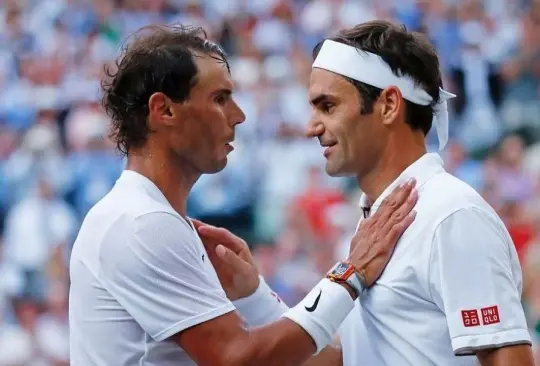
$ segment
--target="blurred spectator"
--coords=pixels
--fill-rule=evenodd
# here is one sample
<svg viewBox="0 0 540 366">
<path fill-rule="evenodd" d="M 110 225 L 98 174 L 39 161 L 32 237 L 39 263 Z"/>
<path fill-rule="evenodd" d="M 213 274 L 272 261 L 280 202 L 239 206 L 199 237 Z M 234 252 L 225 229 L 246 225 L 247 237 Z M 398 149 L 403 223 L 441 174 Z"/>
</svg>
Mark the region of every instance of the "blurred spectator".
<svg viewBox="0 0 540 366">
<path fill-rule="evenodd" d="M 474 160 L 467 156 L 462 145 L 456 141 L 450 141 L 446 148 L 445 167 L 447 171 L 470 185 L 478 191 L 480 191 L 484 186 L 485 182 L 484 171 L 482 163 L 479 161 Z"/>
<path fill-rule="evenodd" d="M 301 195 L 297 197 L 293 204 L 293 209 L 296 215 L 304 220 L 308 226 L 307 230 L 313 233 L 316 240 L 329 244 L 333 238 L 332 223 L 328 218 L 327 211 L 333 205 L 344 202 L 345 198 L 342 191 L 337 189 L 325 186 L 322 177 L 324 173 L 319 167 L 311 167 L 308 171 L 308 181 L 306 189 Z"/>
<path fill-rule="evenodd" d="M 56 366 L 69 366 L 69 326 L 67 313 L 68 307 L 68 293 L 67 286 L 61 281 L 56 281 L 50 286 L 45 303 L 44 310 L 38 318 L 36 326 L 36 340 L 39 345 L 44 357 Z"/>
<path fill-rule="evenodd" d="M 503 109 L 503 118 L 506 124 L 506 129 L 513 131 L 526 129 L 538 139 L 540 131 L 540 106 L 538 102 L 540 94 L 540 2 L 536 0 L 531 2 L 530 8 L 521 21 L 520 26 L 521 39 L 512 48 L 501 70 L 506 83 L 505 98 Z"/>
<path fill-rule="evenodd" d="M 499 170 L 497 176 L 497 183 L 503 200 L 516 201 L 520 202 L 530 200 L 532 197 L 534 187 L 532 178 L 523 168 L 523 159 L 525 146 L 523 140 L 518 136 L 513 135 L 505 138 L 502 142 L 499 151 Z"/>
<path fill-rule="evenodd" d="M 4 251 L 2 259 L 15 268 L 24 279 L 24 286 L 23 293 L 39 299 L 44 299 L 46 290 L 45 283 L 48 277 L 49 264 L 53 261 L 63 264 L 67 263 L 64 257 L 71 244 L 77 229 L 77 222 L 73 210 L 63 201 L 55 197 L 51 187 L 43 180 L 39 180 L 36 192 L 32 193 L 15 205 L 9 213 L 6 221 Z M 65 279 L 66 275 L 64 269 L 60 275 Z"/>
</svg>

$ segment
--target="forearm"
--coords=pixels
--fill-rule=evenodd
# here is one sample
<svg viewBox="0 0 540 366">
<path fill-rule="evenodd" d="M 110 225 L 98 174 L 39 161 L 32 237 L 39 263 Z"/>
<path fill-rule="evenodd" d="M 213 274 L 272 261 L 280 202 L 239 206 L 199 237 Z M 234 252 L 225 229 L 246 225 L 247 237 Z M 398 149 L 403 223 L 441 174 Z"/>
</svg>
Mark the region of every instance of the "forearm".
<svg viewBox="0 0 540 366">
<path fill-rule="evenodd" d="M 283 317 L 290 319 L 282 319 L 268 325 L 253 329 L 238 340 L 233 349 L 238 349 L 239 345 L 244 345 L 242 354 L 232 354 L 228 357 L 235 357 L 230 364 L 247 365 L 300 365 L 307 361 L 313 355 L 320 351 L 307 365 L 341 365 L 341 353 L 340 348 L 328 347 L 335 335 L 339 326 L 354 306 L 353 299 L 347 289 L 337 284 L 324 280 L 298 305 L 286 312 Z"/>
<path fill-rule="evenodd" d="M 341 345 L 338 338 L 336 338 L 335 342 L 327 347 L 317 355 L 310 357 L 302 366 L 343 366 L 343 358 Z"/>
<path fill-rule="evenodd" d="M 270 366 L 294 366 L 301 365 L 313 355 L 316 351 L 316 347 L 312 338 L 304 329 L 294 322 L 285 318 L 266 326 L 265 326 L 245 332 L 242 336 L 238 337 L 231 343 L 225 358 L 225 365 L 252 366 L 257 366 L 261 365 Z"/>
<path fill-rule="evenodd" d="M 478 352 L 477 356 L 481 366 L 506 366 L 511 365 L 530 366 L 534 366 L 534 360 L 531 346 L 527 344 L 503 347 L 491 350 L 487 350 Z"/>
<path fill-rule="evenodd" d="M 260 285 L 256 292 L 248 298 L 244 298 L 233 302 L 237 309 L 251 327 L 257 328 L 271 323 L 280 320 L 282 315 L 290 308 L 278 298 L 261 276 Z M 337 336 L 333 343 L 329 345 L 318 354 L 310 357 L 302 366 L 342 366 L 342 355 L 341 344 Z"/>
</svg>

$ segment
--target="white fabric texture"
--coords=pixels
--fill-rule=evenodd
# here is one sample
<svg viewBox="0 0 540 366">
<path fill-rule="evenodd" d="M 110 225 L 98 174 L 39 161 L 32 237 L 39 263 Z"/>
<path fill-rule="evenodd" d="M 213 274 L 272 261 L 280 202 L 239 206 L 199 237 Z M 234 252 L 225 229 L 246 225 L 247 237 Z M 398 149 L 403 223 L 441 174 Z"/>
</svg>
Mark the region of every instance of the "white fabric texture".
<svg viewBox="0 0 540 366">
<path fill-rule="evenodd" d="M 506 231 L 494 214 L 488 214 L 477 208 L 472 207 L 458 210 L 442 222 L 436 230 L 432 251 L 430 273 L 430 289 L 434 302 L 445 313 L 452 342 L 452 348 L 457 355 L 473 354 L 476 349 L 514 343 L 531 343 L 524 314 L 520 303 L 522 286 L 520 268 L 516 265 L 517 259 L 508 244 L 511 242 Z M 468 323 L 464 324 L 462 310 L 476 310 L 478 317 L 478 326 Z M 497 306 L 497 314 L 489 310 L 492 306 Z M 474 230 L 464 230 L 464 228 L 474 228 Z"/>
<path fill-rule="evenodd" d="M 126 245 L 117 245 L 103 246 L 101 254 L 101 279 L 104 286 L 133 317 L 144 330 L 156 341 L 162 341 L 182 330 L 207 320 L 216 312 L 221 313 L 232 310 L 231 304 L 216 279 L 205 271 L 203 262 L 194 233 L 185 222 L 169 213 L 153 212 L 138 217 L 135 221 L 133 236 L 126 241 Z"/>
<path fill-rule="evenodd" d="M 408 75 L 395 76 L 389 65 L 378 55 L 338 42 L 330 40 L 325 40 L 312 66 L 314 68 L 321 68 L 373 86 L 382 89 L 392 86 L 398 87 L 404 99 L 416 104 L 426 106 L 432 104 L 433 98 L 424 90 Z M 448 109 L 447 100 L 456 96 L 440 88 L 440 102 L 434 106 L 434 121 L 439 141 L 439 150 L 443 149 L 448 141 Z"/>
<path fill-rule="evenodd" d="M 361 208 L 369 208 L 370 214 L 376 213 L 382 201 L 400 184 L 416 177 L 419 198 L 415 208 L 417 214 L 414 222 L 401 237 L 391 258 L 380 278 L 362 294 L 360 311 L 369 337 L 367 341 L 376 360 L 372 364 L 378 366 L 415 366 L 419 365 L 476 366 L 479 360 L 473 354 L 478 347 L 493 348 L 513 344 L 531 344 L 520 301 L 522 277 L 516 250 L 504 225 L 495 212 L 474 189 L 446 172 L 439 154 L 428 153 L 409 166 L 370 206 L 365 194 L 360 201 Z M 481 310 L 497 305 L 499 316 L 497 323 L 492 313 L 485 322 Z M 476 312 L 478 319 L 471 327 L 469 316 L 462 317 L 462 311 Z M 358 338 L 356 342 L 349 340 L 347 344 L 358 344 L 366 340 Z"/>
<path fill-rule="evenodd" d="M 281 317 L 289 308 L 268 285 L 262 276 L 260 276 L 260 282 L 256 291 L 250 296 L 233 301 L 234 306 L 250 327 L 258 327 L 279 320 Z"/>
<path fill-rule="evenodd" d="M 171 336 L 187 328 L 233 311 L 234 307 L 225 294 L 203 246 L 193 227 L 174 211 L 157 187 L 143 176 L 131 171 L 124 171 L 114 188 L 89 213 L 85 219 L 73 249 L 70 272 L 71 281 L 70 296 L 70 358 L 74 365 L 128 365 L 191 366 L 195 364 L 181 348 L 173 342 L 164 342 Z"/>
</svg>

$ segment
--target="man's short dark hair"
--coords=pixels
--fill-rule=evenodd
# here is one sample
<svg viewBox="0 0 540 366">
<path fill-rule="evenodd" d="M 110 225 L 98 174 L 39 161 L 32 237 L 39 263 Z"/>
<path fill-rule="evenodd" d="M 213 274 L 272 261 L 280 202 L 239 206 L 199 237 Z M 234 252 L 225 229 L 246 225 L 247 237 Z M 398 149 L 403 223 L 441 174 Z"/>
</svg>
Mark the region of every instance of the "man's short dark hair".
<svg viewBox="0 0 540 366">
<path fill-rule="evenodd" d="M 406 100 L 406 122 L 415 130 L 421 129 L 426 136 L 432 126 L 433 112 L 433 107 L 439 100 L 439 87 L 443 87 L 437 54 L 434 48 L 423 34 L 414 32 L 408 32 L 405 26 L 400 26 L 390 22 L 378 20 L 360 24 L 354 27 L 340 31 L 336 36 L 328 39 L 355 47 L 359 49 L 379 55 L 390 67 L 395 75 L 408 75 L 434 99 L 430 106 L 422 106 Z M 362 114 L 372 113 L 374 103 L 380 95 L 382 89 L 351 79 L 347 78 L 358 90 L 363 101 Z M 323 40 L 313 49 L 313 56 L 315 59 L 322 46 Z"/>
<path fill-rule="evenodd" d="M 105 71 L 107 79 L 102 82 L 104 108 L 111 120 L 111 135 L 121 153 L 126 154 L 133 148 L 142 146 L 147 140 L 150 130 L 147 119 L 149 114 L 148 101 L 153 93 L 162 92 L 175 102 L 183 102 L 188 100 L 191 90 L 198 80 L 198 72 L 195 59 L 198 55 L 209 55 L 224 63 L 230 73 L 229 65 L 223 50 L 216 44 L 207 40 L 207 35 L 203 28 L 187 27 L 179 25 L 171 26 L 153 25 L 142 28 L 131 37 L 132 41 L 126 43 L 114 69 L 108 68 Z"/>
</svg>

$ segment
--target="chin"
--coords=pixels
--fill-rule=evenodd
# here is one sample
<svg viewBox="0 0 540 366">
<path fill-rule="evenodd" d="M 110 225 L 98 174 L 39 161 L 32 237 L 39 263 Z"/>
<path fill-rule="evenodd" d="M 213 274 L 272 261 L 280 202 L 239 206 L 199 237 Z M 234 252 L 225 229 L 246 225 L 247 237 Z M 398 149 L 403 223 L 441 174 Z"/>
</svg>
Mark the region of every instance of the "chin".
<svg viewBox="0 0 540 366">
<path fill-rule="evenodd" d="M 328 162 L 327 163 L 325 167 L 325 170 L 328 176 L 333 177 L 348 177 L 353 176 L 356 174 L 350 172 L 342 166 L 334 165 Z"/>
<path fill-rule="evenodd" d="M 214 161 L 214 163 L 212 166 L 208 166 L 206 170 L 205 168 L 204 174 L 213 174 L 217 173 L 221 171 L 226 167 L 228 160 L 226 157 L 223 159 Z"/>
</svg>

